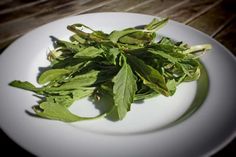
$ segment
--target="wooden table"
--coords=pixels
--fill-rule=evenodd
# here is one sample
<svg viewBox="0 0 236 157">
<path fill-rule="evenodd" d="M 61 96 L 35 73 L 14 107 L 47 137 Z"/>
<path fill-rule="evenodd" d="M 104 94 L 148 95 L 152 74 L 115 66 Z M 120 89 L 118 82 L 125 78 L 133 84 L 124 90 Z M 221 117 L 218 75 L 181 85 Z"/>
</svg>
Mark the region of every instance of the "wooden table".
<svg viewBox="0 0 236 157">
<path fill-rule="evenodd" d="M 236 56 L 236 14 L 235 10 L 236 2 L 233 0 L 0 0 L 0 53 L 12 42 L 19 37 L 33 29 L 46 23 L 68 16 L 88 13 L 97 12 L 129 12 L 146 14 L 169 18 L 193 27 L 207 34 L 221 43 L 225 46 Z M 215 155 L 218 157 L 222 155 L 229 156 L 236 156 L 235 148 L 236 148 L 235 139 L 230 145 Z M 6 136 L 1 133 L 4 139 L 8 140 L 7 143 L 9 147 L 15 145 L 11 142 L 10 142 Z M 18 147 L 18 151 L 23 152 Z"/>
</svg>

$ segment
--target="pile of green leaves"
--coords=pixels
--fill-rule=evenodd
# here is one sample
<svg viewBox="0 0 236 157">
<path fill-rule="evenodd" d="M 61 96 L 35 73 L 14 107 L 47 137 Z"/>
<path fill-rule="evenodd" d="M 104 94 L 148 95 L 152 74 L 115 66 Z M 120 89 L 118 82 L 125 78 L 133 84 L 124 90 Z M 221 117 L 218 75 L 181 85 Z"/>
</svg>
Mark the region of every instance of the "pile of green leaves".
<svg viewBox="0 0 236 157">
<path fill-rule="evenodd" d="M 182 82 L 198 80 L 201 72 L 199 67 L 200 63 L 198 59 L 201 54 L 212 47 L 209 45 L 199 45 L 190 47 L 186 44 L 181 42 L 176 42 L 166 37 L 162 37 L 162 40 L 156 41 L 157 31 L 168 22 L 168 19 L 158 20 L 154 19 L 149 24 L 141 28 L 128 28 L 120 31 L 116 30 L 108 34 L 101 31 L 94 30 L 83 24 L 76 24 L 70 25 L 66 28 L 74 33 L 70 38 L 70 41 L 65 41 L 54 38 L 55 49 L 49 53 L 48 58 L 51 64 L 49 69 L 39 74 L 38 83 L 43 86 L 37 87 L 28 82 L 24 82 L 15 80 L 9 85 L 31 91 L 43 97 L 39 104 L 33 108 L 37 115 L 41 117 L 68 122 L 97 118 L 98 117 L 81 117 L 70 112 L 68 108 L 76 101 L 80 99 L 88 96 L 92 97 L 95 101 L 99 101 L 103 96 L 107 95 L 111 97 L 111 101 L 107 104 L 109 109 L 99 116 L 106 116 L 115 115 L 117 120 L 122 120 L 130 109 L 131 105 L 134 101 L 142 100 L 148 98 L 161 94 L 165 96 L 170 96 L 174 94 L 178 85 Z"/>
</svg>

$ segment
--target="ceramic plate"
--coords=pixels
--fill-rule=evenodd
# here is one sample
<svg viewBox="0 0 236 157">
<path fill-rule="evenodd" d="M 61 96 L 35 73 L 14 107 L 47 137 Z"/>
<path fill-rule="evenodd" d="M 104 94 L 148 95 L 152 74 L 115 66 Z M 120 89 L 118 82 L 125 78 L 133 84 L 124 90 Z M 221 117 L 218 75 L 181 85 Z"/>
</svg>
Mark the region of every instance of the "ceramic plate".
<svg viewBox="0 0 236 157">
<path fill-rule="evenodd" d="M 202 75 L 199 81 L 184 83 L 178 86 L 176 94 L 171 97 L 160 96 L 137 103 L 133 104 L 131 110 L 123 121 L 114 122 L 104 118 L 95 120 L 72 123 L 68 123 L 38 118 L 30 115 L 29 113 L 33 112 L 31 107 L 36 104 L 38 99 L 30 92 L 8 86 L 8 83 L 14 80 L 23 80 L 32 82 L 36 85 L 36 77 L 39 72 L 39 68 L 49 65 L 46 56 L 49 49 L 53 48 L 50 35 L 62 39 L 67 40 L 71 34 L 66 28 L 67 25 L 75 23 L 83 23 L 97 30 L 101 30 L 108 33 L 115 29 L 120 29 L 143 25 L 148 23 L 155 17 L 147 15 L 127 13 L 95 13 L 70 17 L 55 21 L 40 27 L 28 33 L 17 40 L 4 51 L 0 58 L 0 125 L 4 132 L 18 144 L 35 155 L 40 156 L 64 156 L 87 157 L 141 157 L 146 156 L 151 157 L 162 156 L 166 157 L 187 156 L 195 157 L 200 156 L 207 156 L 217 151 L 235 137 L 236 121 L 235 87 L 236 73 L 235 69 L 236 63 L 235 59 L 226 48 L 216 41 L 208 36 L 188 26 L 172 21 L 160 30 L 159 35 L 169 37 L 177 41 L 183 41 L 191 45 L 208 43 L 212 45 L 212 50 L 200 59 L 204 66 Z M 84 116 L 95 116 L 100 112 L 96 106 L 86 98 L 75 103 L 70 109 L 74 113 Z"/>
</svg>

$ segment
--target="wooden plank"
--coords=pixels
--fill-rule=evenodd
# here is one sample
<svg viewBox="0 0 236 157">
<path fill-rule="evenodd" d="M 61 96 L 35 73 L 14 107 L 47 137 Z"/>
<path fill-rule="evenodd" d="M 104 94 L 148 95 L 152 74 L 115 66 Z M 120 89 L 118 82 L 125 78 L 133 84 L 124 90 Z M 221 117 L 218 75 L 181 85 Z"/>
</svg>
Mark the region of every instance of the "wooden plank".
<svg viewBox="0 0 236 157">
<path fill-rule="evenodd" d="M 162 12 L 158 14 L 159 16 L 164 17 L 168 17 L 173 20 L 180 22 L 184 22 L 189 20 L 196 16 L 197 14 L 202 12 L 203 11 L 210 9 L 211 6 L 214 6 L 215 3 L 219 3 L 218 1 L 212 0 L 208 0 L 194 1 L 192 0 L 187 2 L 182 5 L 179 5 L 179 6 L 172 9 L 170 9 L 167 11 Z"/>
<path fill-rule="evenodd" d="M 32 5 L 30 4 L 34 4 L 41 3 L 39 2 L 43 0 L 15 0 L 13 1 L 8 1 L 4 3 L 1 5 L 0 6 L 0 14 L 2 14 L 10 12 L 26 7 Z"/>
<path fill-rule="evenodd" d="M 235 30 L 236 26 L 236 18 L 232 18 L 234 19 L 224 28 L 223 29 L 223 30 L 216 35 L 215 38 L 217 40 L 229 49 L 233 54 L 234 55 L 236 56 L 236 45 L 235 47 L 236 41 L 236 28 Z"/>
<path fill-rule="evenodd" d="M 11 0 L 1 0 L 0 2 L 0 6 L 3 5 L 7 4 L 8 3 L 13 1 Z"/>
<path fill-rule="evenodd" d="M 231 7 L 231 3 L 227 3 L 224 1 L 211 9 L 206 13 L 200 16 L 188 24 L 189 25 L 209 35 L 213 35 L 217 33 L 215 32 L 220 30 L 217 30 L 223 26 L 221 25 L 224 25 L 229 22 L 235 13 L 234 9 L 230 9 Z"/>
<path fill-rule="evenodd" d="M 160 12 L 172 6 L 177 5 L 184 0 L 167 0 L 169 1 L 163 0 L 153 0 L 155 1 L 150 1 L 150 2 L 140 6 L 134 8 L 129 10 L 129 12 L 141 13 L 146 14 L 152 15 L 156 15 Z"/>
<path fill-rule="evenodd" d="M 35 16 L 40 14 L 49 10 L 49 8 L 52 9 L 56 7 L 66 5 L 68 3 L 74 2 L 71 0 L 58 0 L 56 1 L 40 1 L 40 3 L 35 4 L 29 8 L 23 8 L 13 11 L 15 12 L 10 12 L 2 14 L 0 14 L 0 22 L 1 24 L 5 23 L 12 22 L 19 20 L 20 21 L 25 19 L 26 18 Z M 30 4 L 32 4 L 31 2 Z"/>
<path fill-rule="evenodd" d="M 120 1 L 116 1 L 100 7 L 89 11 L 87 12 L 110 12 L 125 11 L 131 8 L 133 8 L 133 7 L 141 4 L 141 5 L 146 3 L 150 1 L 150 0 L 148 1 L 144 0 L 118 0 Z M 154 0 L 151 0 L 152 1 Z"/>
<path fill-rule="evenodd" d="M 31 30 L 36 27 L 54 20 L 70 15 L 72 15 L 84 12 L 106 4 L 109 3 L 114 2 L 110 0 L 94 0 L 92 1 L 87 1 L 89 2 L 84 4 L 74 3 L 70 3 L 69 5 L 65 5 L 60 7 L 47 9 L 47 10 L 41 13 L 31 17 L 31 16 L 23 20 L 18 20 L 13 22 L 2 24 L 0 26 L 0 47 L 5 46 L 16 38 L 25 33 Z M 79 1 L 74 1 L 77 2 Z"/>
</svg>

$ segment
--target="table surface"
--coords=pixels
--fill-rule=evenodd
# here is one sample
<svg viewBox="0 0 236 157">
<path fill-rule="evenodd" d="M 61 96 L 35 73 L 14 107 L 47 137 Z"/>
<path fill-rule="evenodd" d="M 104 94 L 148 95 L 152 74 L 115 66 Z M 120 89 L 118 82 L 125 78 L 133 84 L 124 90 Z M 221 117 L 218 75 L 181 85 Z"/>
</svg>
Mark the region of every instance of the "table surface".
<svg viewBox="0 0 236 157">
<path fill-rule="evenodd" d="M 168 17 L 173 20 L 180 22 L 195 28 L 207 34 L 221 43 L 231 51 L 233 55 L 236 55 L 236 28 L 236 1 L 232 0 L 157 0 L 0 0 L 0 53 L 10 44 L 19 37 L 35 28 L 52 21 L 68 16 L 96 12 L 125 12 L 140 13 L 163 17 Z M 16 145 L 7 137 L 1 131 L 0 133 L 1 141 L 5 141 L 5 143 L 1 142 L 1 150 L 10 146 L 15 148 L 16 152 L 28 154 L 26 152 Z M 225 148 L 216 154 L 214 157 L 225 156 L 236 156 L 236 150 L 235 152 L 236 144 L 236 139 Z"/>
</svg>

